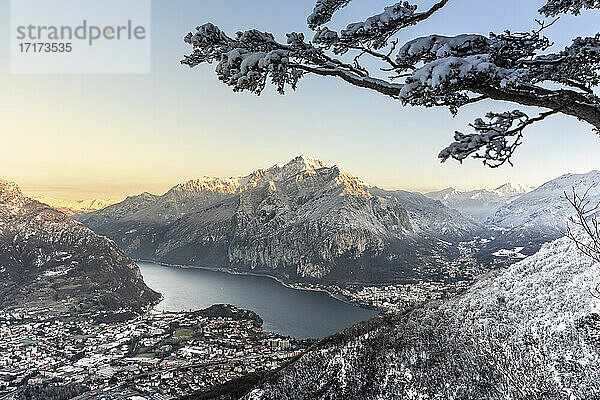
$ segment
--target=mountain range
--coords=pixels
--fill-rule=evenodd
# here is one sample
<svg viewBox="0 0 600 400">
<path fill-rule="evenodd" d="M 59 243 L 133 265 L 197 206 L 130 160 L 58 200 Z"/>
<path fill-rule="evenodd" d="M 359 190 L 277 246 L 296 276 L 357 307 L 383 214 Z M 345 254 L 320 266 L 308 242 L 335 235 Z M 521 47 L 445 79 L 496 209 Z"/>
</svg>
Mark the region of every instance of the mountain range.
<svg viewBox="0 0 600 400">
<path fill-rule="evenodd" d="M 492 216 L 487 220 L 487 224 L 496 230 L 494 244 L 488 243 L 483 252 L 489 251 L 494 252 L 499 248 L 508 249 L 522 248 L 521 254 L 530 255 L 536 252 L 542 244 L 561 237 L 565 235 L 569 217 L 576 213 L 565 197 L 574 190 L 581 195 L 587 192 L 590 204 L 598 204 L 600 200 L 600 171 L 592 171 L 585 174 L 566 174 L 545 183 L 531 192 L 524 194 L 497 208 Z"/>
<path fill-rule="evenodd" d="M 36 307 L 64 313 L 129 308 L 141 311 L 161 297 L 146 286 L 131 256 L 172 264 L 224 267 L 239 272 L 265 273 L 292 282 L 315 282 L 333 284 L 407 282 L 440 278 L 440 266 L 464 256 L 457 250 L 466 243 L 475 242 L 472 252 L 478 257 L 510 251 L 531 257 L 483 275 L 464 293 L 413 307 L 396 314 L 381 315 L 321 341 L 291 363 L 276 370 L 233 383 L 197 398 L 262 400 L 267 399 L 427 399 L 438 398 L 461 399 L 593 399 L 600 398 L 600 318 L 597 291 L 600 284 L 600 265 L 582 254 L 570 240 L 562 238 L 571 209 L 563 194 L 572 189 L 588 195 L 592 205 L 600 201 L 600 171 L 564 175 L 534 189 L 506 184 L 494 190 L 463 193 L 451 190 L 427 194 L 385 190 L 369 185 L 342 168 L 300 155 L 287 163 L 261 169 L 243 177 L 221 178 L 205 177 L 178 184 L 162 195 L 143 193 L 97 211 L 81 214 L 76 217 L 96 233 L 54 208 L 24 196 L 16 184 L 0 180 L 0 271 L 4 277 L 0 285 L 0 308 Z M 468 215 L 464 205 L 477 203 L 482 216 Z"/>
<path fill-rule="evenodd" d="M 16 184 L 0 179 L 0 272 L 4 278 L 0 281 L 0 308 L 5 310 L 20 308 L 40 308 L 59 313 L 70 313 L 86 311 L 111 310 L 126 308 L 138 311 L 157 301 L 161 296 L 145 285 L 137 265 L 111 240 L 95 233 L 81 224 L 74 221 L 62 212 L 25 196 Z"/>
<path fill-rule="evenodd" d="M 493 190 L 481 189 L 469 191 L 459 191 L 451 187 L 438 191 L 427 193 L 425 195 L 430 198 L 440 201 L 449 207 L 456 209 L 478 221 L 484 223 L 488 218 L 492 216 L 499 207 L 508 203 L 518 197 L 535 189 L 533 186 L 520 185 L 520 184 L 507 183 Z"/>
<path fill-rule="evenodd" d="M 441 191 L 428 193 L 427 196 L 441 201 L 449 207 L 469 216 L 489 229 L 494 240 L 487 241 L 477 249 L 476 258 L 483 262 L 508 256 L 518 258 L 534 254 L 542 244 L 565 236 L 568 218 L 575 213 L 565 196 L 574 190 L 580 195 L 587 193 L 591 204 L 598 204 L 600 200 L 600 171 L 592 171 L 584 174 L 566 174 L 543 184 L 537 188 L 522 185 L 506 184 L 492 190 L 476 190 L 468 192 L 462 192 L 449 188 Z"/>
<path fill-rule="evenodd" d="M 329 166 L 318 160 L 302 155 L 286 163 L 255 171 L 244 177 L 221 178 L 205 177 L 179 184 L 160 196 L 147 193 L 126 198 L 123 202 L 76 217 L 94 231 L 112 238 L 132 257 L 172 264 L 223 267 L 242 272 L 266 273 L 291 282 L 360 283 L 406 282 L 433 276 L 440 261 L 457 259 L 458 253 L 456 242 L 470 239 L 484 230 L 481 226 L 462 214 L 418 193 L 385 190 L 369 185 L 337 165 Z"/>
<path fill-rule="evenodd" d="M 363 284 L 404 283 L 422 279 L 441 279 L 439 266 L 460 259 L 459 242 L 481 241 L 472 246 L 471 253 L 480 267 L 486 268 L 496 263 L 506 264 L 536 252 L 542 244 L 563 236 L 571 209 L 562 193 L 574 187 L 580 192 L 590 189 L 592 200 L 599 198 L 600 171 L 579 175 L 569 174 L 546 183 L 538 188 L 509 183 L 492 190 L 457 191 L 451 188 L 425 195 L 404 191 L 391 191 L 371 186 L 338 165 L 329 166 L 318 160 L 302 155 L 286 163 L 255 171 L 246 176 L 225 178 L 204 177 L 178 184 L 162 195 L 143 193 L 97 211 L 81 214 L 76 218 L 93 230 L 112 239 L 132 257 L 169 264 L 204 266 L 272 275 L 289 282 L 313 282 L 329 284 Z"/>
<path fill-rule="evenodd" d="M 96 199 L 72 200 L 58 199 L 46 196 L 36 196 L 32 199 L 48 205 L 64 213 L 69 216 L 71 216 L 87 212 L 99 210 L 117 202 L 116 200 L 108 199 Z"/>
</svg>

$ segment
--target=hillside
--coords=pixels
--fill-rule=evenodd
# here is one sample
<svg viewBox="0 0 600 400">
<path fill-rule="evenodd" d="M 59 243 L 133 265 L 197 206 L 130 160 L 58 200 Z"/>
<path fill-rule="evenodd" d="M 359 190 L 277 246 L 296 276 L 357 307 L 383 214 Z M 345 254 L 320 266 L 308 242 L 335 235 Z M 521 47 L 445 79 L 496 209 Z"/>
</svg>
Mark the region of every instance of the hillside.
<svg viewBox="0 0 600 400">
<path fill-rule="evenodd" d="M 0 272 L 3 278 L 0 284 L 0 309 L 31 308 L 46 308 L 58 312 L 109 310 L 124 308 L 139 310 L 157 301 L 161 296 L 145 285 L 137 265 L 110 240 L 93 232 L 81 224 L 72 220 L 62 212 L 24 196 L 16 184 L 0 180 Z"/>
</svg>

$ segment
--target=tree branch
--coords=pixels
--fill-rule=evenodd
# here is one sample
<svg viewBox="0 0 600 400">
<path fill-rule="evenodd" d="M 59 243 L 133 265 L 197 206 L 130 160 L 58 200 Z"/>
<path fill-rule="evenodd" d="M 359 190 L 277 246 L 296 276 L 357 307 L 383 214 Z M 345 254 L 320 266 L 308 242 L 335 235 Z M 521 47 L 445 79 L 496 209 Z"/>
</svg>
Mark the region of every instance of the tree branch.
<svg viewBox="0 0 600 400">
<path fill-rule="evenodd" d="M 397 100 L 403 85 L 391 83 L 377 78 L 361 76 L 344 70 L 333 68 L 327 68 L 317 67 L 300 64 L 291 64 L 292 67 L 314 74 L 324 76 L 333 76 L 338 77 L 351 84 L 358 87 L 369 89 L 391 97 Z"/>
<path fill-rule="evenodd" d="M 600 104 L 595 104 L 582 94 L 571 90 L 552 90 L 534 86 L 517 89 L 502 89 L 490 86 L 483 85 L 466 88 L 466 89 L 479 94 L 488 96 L 490 99 L 517 103 L 526 106 L 534 106 L 559 111 L 566 114 L 587 122 L 600 131 Z"/>
<path fill-rule="evenodd" d="M 216 71 L 218 78 L 236 91 L 250 91 L 260 96 L 269 80 L 282 95 L 287 87 L 296 89 L 298 81 L 307 74 L 335 77 L 355 86 L 368 89 L 401 101 L 405 105 L 430 107 L 445 106 L 455 115 L 462 106 L 488 99 L 538 107 L 544 110 L 538 117 L 531 119 L 517 110 L 510 113 L 489 113 L 496 122 L 481 123 L 474 128 L 485 131 L 487 143 L 472 136 L 457 133 L 459 142 L 474 139 L 475 147 L 461 148 L 462 153 L 445 154 L 461 161 L 464 153 L 483 157 L 487 165 L 494 166 L 510 163 L 510 157 L 520 142 L 524 128 L 549 116 L 559 112 L 587 122 L 600 132 L 600 98 L 592 90 L 600 85 L 600 34 L 590 37 L 578 37 L 562 51 L 550 54 L 546 51 L 552 43 L 540 33 L 556 22 L 539 22 L 539 29 L 528 32 L 505 32 L 501 34 L 464 34 L 453 36 L 431 35 L 410 40 L 397 50 L 398 38 L 393 38 L 401 29 L 427 19 L 448 4 L 449 0 L 436 0 L 435 5 L 423 12 L 417 12 L 417 6 L 406 1 L 397 1 L 379 14 L 349 25 L 339 33 L 324 27 L 318 29 L 312 42 L 306 42 L 302 33 L 291 32 L 287 36 L 287 43 L 280 43 L 268 32 L 249 30 L 230 37 L 210 23 L 199 26 L 184 39 L 194 50 L 180 62 L 193 67 L 202 63 L 217 62 Z M 329 21 L 336 11 L 349 4 L 350 0 L 318 0 L 308 22 L 312 30 Z M 576 13 L 585 8 L 600 8 L 600 0 L 546 0 L 545 13 L 569 11 Z M 385 79 L 374 78 L 361 58 L 365 53 L 382 62 L 378 69 L 389 74 Z M 354 51 L 354 65 L 335 56 Z M 567 89 L 548 89 L 541 86 L 547 83 L 558 84 Z M 473 148 L 487 150 L 484 155 L 477 153 Z M 501 125 L 501 134 L 493 131 Z M 518 123 L 514 128 L 507 123 Z"/>
<path fill-rule="evenodd" d="M 567 225 L 567 235 L 577 246 L 579 250 L 596 261 L 600 263 L 600 221 L 598 215 L 600 212 L 600 202 L 596 204 L 592 204 L 589 197 L 589 187 L 583 195 L 579 195 L 573 186 L 571 193 L 564 192 L 564 196 L 576 212 L 576 216 L 571 216 Z M 587 240 L 581 239 L 581 233 L 584 233 Z"/>
</svg>

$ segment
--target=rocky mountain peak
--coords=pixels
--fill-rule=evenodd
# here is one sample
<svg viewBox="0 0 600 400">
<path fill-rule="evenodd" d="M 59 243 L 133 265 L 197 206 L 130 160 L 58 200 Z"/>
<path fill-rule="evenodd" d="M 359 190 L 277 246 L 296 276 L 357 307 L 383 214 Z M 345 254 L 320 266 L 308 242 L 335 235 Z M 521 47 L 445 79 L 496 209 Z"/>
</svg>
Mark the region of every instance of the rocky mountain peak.
<svg viewBox="0 0 600 400">
<path fill-rule="evenodd" d="M 210 177 L 206 176 L 175 185 L 169 192 L 171 193 L 186 194 L 208 193 L 219 194 L 232 194 L 242 192 L 264 184 L 271 184 L 268 182 L 275 182 L 281 179 L 289 178 L 304 172 L 312 173 L 327 166 L 323 162 L 305 155 L 300 155 L 285 164 L 277 164 L 267 169 L 259 169 L 246 176 L 231 177 L 227 178 Z"/>
<path fill-rule="evenodd" d="M 25 204 L 28 199 L 23 195 L 18 185 L 12 182 L 0 179 L 0 208 L 2 208 L 7 212 L 11 213 L 16 212 Z"/>
<path fill-rule="evenodd" d="M 326 167 L 326 164 L 319 160 L 315 159 L 303 154 L 301 154 L 290 161 L 283 166 L 284 175 L 294 175 L 298 173 L 306 171 L 309 172 L 313 172 L 319 169 Z"/>
<path fill-rule="evenodd" d="M 188 193 L 197 193 L 206 192 L 226 194 L 236 193 L 240 186 L 240 177 L 221 178 L 204 176 L 200 178 L 195 179 L 176 185 L 170 190 L 171 192 Z"/>
<path fill-rule="evenodd" d="M 351 174 L 350 172 L 339 166 L 335 165 L 329 169 L 333 177 L 332 185 L 342 187 L 341 195 L 350 195 L 359 196 L 368 199 L 373 197 L 369 191 L 372 186 Z"/>
<path fill-rule="evenodd" d="M 443 201 L 448 200 L 454 196 L 460 193 L 456 189 L 452 187 L 449 187 L 438 191 L 427 193 L 427 197 L 437 200 Z"/>
</svg>

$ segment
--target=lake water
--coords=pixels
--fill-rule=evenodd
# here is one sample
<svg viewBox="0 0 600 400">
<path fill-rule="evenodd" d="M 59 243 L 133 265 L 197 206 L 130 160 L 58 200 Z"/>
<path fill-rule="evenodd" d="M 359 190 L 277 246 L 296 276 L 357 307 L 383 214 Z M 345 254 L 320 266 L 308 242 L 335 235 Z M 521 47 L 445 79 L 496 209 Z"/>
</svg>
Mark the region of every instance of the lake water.
<svg viewBox="0 0 600 400">
<path fill-rule="evenodd" d="M 234 275 L 223 272 L 194 268 L 167 267 L 151 263 L 137 262 L 147 285 L 164 296 L 164 300 L 156 306 L 156 310 L 177 311 L 186 311 L 206 308 L 214 304 L 231 304 L 254 311 L 263 319 L 266 330 L 300 338 L 320 338 L 337 332 L 358 322 L 369 319 L 376 315 L 375 311 L 360 308 L 335 299 L 323 292 L 297 290 L 285 287 L 275 280 L 267 277 L 246 275 Z"/>
</svg>

